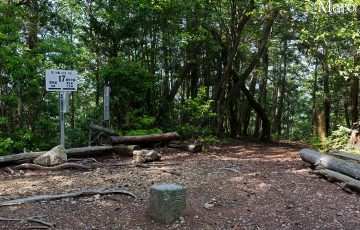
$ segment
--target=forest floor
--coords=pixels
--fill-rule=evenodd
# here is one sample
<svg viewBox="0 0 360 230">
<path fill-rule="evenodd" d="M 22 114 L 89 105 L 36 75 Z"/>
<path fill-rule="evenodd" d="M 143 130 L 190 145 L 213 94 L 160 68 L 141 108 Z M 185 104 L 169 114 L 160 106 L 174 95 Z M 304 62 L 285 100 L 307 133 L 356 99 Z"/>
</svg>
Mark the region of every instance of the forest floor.
<svg viewBox="0 0 360 230">
<path fill-rule="evenodd" d="M 42 220 L 56 224 L 56 229 L 257 229 L 359 229 L 360 221 L 360 201 L 358 195 L 346 193 L 338 186 L 309 173 L 309 167 L 299 158 L 299 151 L 304 145 L 293 143 L 265 144 L 235 141 L 225 145 L 208 146 L 206 152 L 195 154 L 166 148 L 158 149 L 163 155 L 161 163 L 149 164 L 150 168 L 131 167 L 131 158 L 112 156 L 97 158 L 97 162 L 87 163 L 95 168 L 89 171 L 67 170 L 53 172 L 35 171 L 17 172 L 11 175 L 3 173 L 1 177 L 0 190 L 0 200 L 44 194 L 54 194 L 91 189 L 97 190 L 115 188 L 120 188 L 133 192 L 139 198 L 135 199 L 124 195 L 92 196 L 33 203 L 14 206 L 0 207 L 0 218 L 24 218 L 34 216 L 43 216 Z M 182 221 L 167 225 L 153 222 L 147 213 L 149 187 L 155 183 L 177 183 L 187 188 L 187 207 Z M 28 229 L 39 225 L 34 223 L 14 221 L 0 221 L 0 229 Z M 211 203 L 215 206 L 210 211 L 204 208 L 204 203 Z"/>
</svg>

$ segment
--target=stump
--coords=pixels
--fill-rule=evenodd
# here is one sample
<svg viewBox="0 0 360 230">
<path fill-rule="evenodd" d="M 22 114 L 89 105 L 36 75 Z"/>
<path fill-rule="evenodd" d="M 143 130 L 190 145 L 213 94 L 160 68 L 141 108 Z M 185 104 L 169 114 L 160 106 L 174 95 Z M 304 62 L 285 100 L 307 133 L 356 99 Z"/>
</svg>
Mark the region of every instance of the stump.
<svg viewBox="0 0 360 230">
<path fill-rule="evenodd" d="M 149 213 L 152 218 L 159 222 L 167 224 L 173 222 L 178 219 L 183 213 L 185 209 L 186 205 L 186 192 L 185 188 L 179 185 L 173 184 L 156 184 L 150 187 L 149 208 Z"/>
</svg>

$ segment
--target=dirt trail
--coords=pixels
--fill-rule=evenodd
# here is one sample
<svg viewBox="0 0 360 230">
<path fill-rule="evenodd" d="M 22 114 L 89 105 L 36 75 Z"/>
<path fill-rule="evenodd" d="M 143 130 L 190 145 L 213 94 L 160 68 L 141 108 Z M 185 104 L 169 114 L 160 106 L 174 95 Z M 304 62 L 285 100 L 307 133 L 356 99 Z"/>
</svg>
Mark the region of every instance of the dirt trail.
<svg viewBox="0 0 360 230">
<path fill-rule="evenodd" d="M 42 194 L 53 194 L 90 189 L 122 188 L 134 193 L 138 196 L 137 200 L 122 195 L 96 196 L 35 203 L 8 207 L 0 207 L 0 217 L 14 218 L 36 216 L 44 216 L 43 220 L 56 224 L 56 229 L 272 229 L 359 229 L 360 219 L 360 201 L 358 195 L 345 193 L 336 185 L 310 174 L 306 164 L 299 159 L 299 151 L 303 146 L 292 144 L 282 144 L 266 145 L 255 143 L 234 142 L 227 145 L 209 147 L 206 153 L 194 154 L 168 149 L 159 149 L 163 155 L 163 164 L 147 168 L 116 166 L 116 164 L 130 164 L 131 159 L 112 156 L 98 159 L 99 163 L 88 163 L 96 169 L 90 171 L 80 171 L 36 172 L 26 171 L 12 175 L 1 174 L 0 193 L 0 200 Z M 168 225 L 155 224 L 147 215 L 147 203 L 148 189 L 153 183 L 177 183 L 187 187 L 187 208 L 183 221 Z M 24 229 L 38 224 L 23 222 L 0 222 L 0 229 Z M 207 210 L 202 207 L 207 202 L 214 203 L 213 210 Z"/>
</svg>

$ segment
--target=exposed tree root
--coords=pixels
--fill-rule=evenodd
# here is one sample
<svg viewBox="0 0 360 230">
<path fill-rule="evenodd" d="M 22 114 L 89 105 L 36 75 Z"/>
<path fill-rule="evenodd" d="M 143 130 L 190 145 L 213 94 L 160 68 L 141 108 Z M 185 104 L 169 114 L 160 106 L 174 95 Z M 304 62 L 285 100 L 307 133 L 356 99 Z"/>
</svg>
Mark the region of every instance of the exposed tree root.
<svg viewBox="0 0 360 230">
<path fill-rule="evenodd" d="M 57 166 L 49 167 L 42 166 L 34 164 L 26 163 L 14 167 L 14 169 L 25 170 L 38 170 L 53 171 L 67 169 L 74 169 L 87 170 L 91 169 L 90 167 L 74 163 L 65 163 Z"/>
<path fill-rule="evenodd" d="M 0 202 L 0 206 L 6 206 L 17 205 L 34 202 L 41 201 L 55 200 L 64 198 L 81 196 L 94 195 L 101 194 L 99 195 L 114 194 L 122 194 L 130 196 L 136 199 L 136 195 L 130 192 L 125 190 L 115 189 L 108 189 L 110 190 L 99 191 L 89 190 L 77 192 L 60 194 L 56 195 L 41 195 L 35 196 L 16 199 L 12 200 L 8 200 Z"/>
</svg>

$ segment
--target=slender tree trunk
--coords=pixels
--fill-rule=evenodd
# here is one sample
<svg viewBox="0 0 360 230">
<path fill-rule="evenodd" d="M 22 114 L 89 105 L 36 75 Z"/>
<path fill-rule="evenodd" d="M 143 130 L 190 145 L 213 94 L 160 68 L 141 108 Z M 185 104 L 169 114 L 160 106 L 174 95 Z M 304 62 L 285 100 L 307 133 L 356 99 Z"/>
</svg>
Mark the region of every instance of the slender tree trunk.
<svg viewBox="0 0 360 230">
<path fill-rule="evenodd" d="M 268 70 L 269 62 L 268 48 L 267 47 L 262 58 L 263 60 L 263 71 L 264 75 L 261 80 L 259 87 L 259 99 L 258 99 L 260 103 L 264 108 L 265 111 L 266 109 L 267 89 Z M 262 122 L 258 114 L 256 116 L 256 125 L 254 133 L 254 136 L 259 136 L 259 132 L 260 134 L 262 131 Z"/>
<path fill-rule="evenodd" d="M 318 73 L 318 63 L 316 60 L 315 68 L 314 79 L 312 95 L 312 115 L 313 121 L 312 119 L 313 129 L 313 135 L 316 136 L 317 134 L 316 122 L 317 116 L 316 96 L 317 89 Z"/>
<path fill-rule="evenodd" d="M 347 101 L 347 94 L 344 98 L 344 114 L 347 128 L 351 128 L 350 119 L 349 113 L 348 109 L 349 105 Z"/>
<path fill-rule="evenodd" d="M 326 58 L 325 59 L 323 63 L 323 95 L 324 93 L 323 102 L 325 119 L 326 135 L 329 135 L 330 129 L 330 114 L 331 104 L 330 93 L 329 82 L 330 72 L 328 62 Z"/>
<path fill-rule="evenodd" d="M 276 107 L 275 110 L 275 128 L 278 138 L 282 137 L 281 136 L 282 118 L 283 109 L 284 105 L 284 98 L 286 82 L 287 66 L 287 58 L 288 42 L 286 38 L 283 41 L 283 67 L 281 72 L 280 70 L 280 75 L 278 83 Z"/>
</svg>

